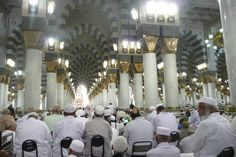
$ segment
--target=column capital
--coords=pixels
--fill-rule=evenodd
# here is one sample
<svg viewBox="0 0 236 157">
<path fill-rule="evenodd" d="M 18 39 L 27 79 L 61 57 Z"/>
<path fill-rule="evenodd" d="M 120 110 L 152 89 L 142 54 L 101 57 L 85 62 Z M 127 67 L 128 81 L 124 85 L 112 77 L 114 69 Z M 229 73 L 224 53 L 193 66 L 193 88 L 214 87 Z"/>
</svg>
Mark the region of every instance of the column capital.
<svg viewBox="0 0 236 157">
<path fill-rule="evenodd" d="M 63 68 L 59 68 L 58 70 L 57 68 L 57 82 L 60 83 L 64 83 L 65 77 L 65 72 Z"/>
<path fill-rule="evenodd" d="M 50 73 L 56 73 L 57 69 L 57 64 L 59 64 L 55 61 L 48 61 L 46 62 L 47 68 L 47 72 Z"/>
<path fill-rule="evenodd" d="M 117 79 L 118 78 L 116 74 L 109 74 L 108 78 L 109 76 L 108 82 L 111 83 L 116 83 Z"/>
<path fill-rule="evenodd" d="M 166 38 L 168 37 L 164 38 L 164 44 L 165 42 L 163 52 L 165 54 L 169 54 L 174 53 L 172 54 L 176 53 L 177 49 L 178 41 L 180 39 L 176 38 Z"/>
<path fill-rule="evenodd" d="M 143 36 L 145 42 L 149 53 L 155 53 L 157 42 L 159 38 L 160 37 L 152 36 L 145 36 L 147 35 Z"/>
<path fill-rule="evenodd" d="M 135 73 L 142 73 L 143 71 L 143 64 L 141 63 L 134 63 L 135 71 Z"/>
<path fill-rule="evenodd" d="M 43 37 L 43 32 L 39 31 L 29 30 L 23 30 L 23 35 L 25 43 L 26 48 L 28 49 L 32 48 L 33 49 L 41 49 L 38 46 L 40 41 Z"/>
<path fill-rule="evenodd" d="M 123 73 L 128 73 L 129 71 L 130 63 L 126 61 L 120 61 L 119 66 L 120 64 L 120 68 Z"/>
<path fill-rule="evenodd" d="M 4 74 L 0 74 L 0 83 L 5 83 L 6 81 L 6 75 Z"/>
<path fill-rule="evenodd" d="M 24 85 L 25 81 L 24 78 L 19 78 L 17 81 L 17 90 L 23 90 L 24 89 Z"/>
</svg>

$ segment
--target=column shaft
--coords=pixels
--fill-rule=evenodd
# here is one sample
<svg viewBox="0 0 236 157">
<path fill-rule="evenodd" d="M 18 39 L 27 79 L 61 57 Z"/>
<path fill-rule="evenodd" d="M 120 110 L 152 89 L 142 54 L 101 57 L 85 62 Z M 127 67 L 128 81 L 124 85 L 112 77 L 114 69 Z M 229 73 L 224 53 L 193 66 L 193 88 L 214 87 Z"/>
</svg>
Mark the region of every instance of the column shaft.
<svg viewBox="0 0 236 157">
<path fill-rule="evenodd" d="M 102 92 L 102 104 L 104 107 L 108 106 L 107 97 L 108 97 L 107 90 L 108 89 L 103 89 Z"/>
<path fill-rule="evenodd" d="M 156 54 L 154 53 L 145 53 L 147 54 L 143 54 L 143 63 L 144 77 L 144 81 L 145 99 L 145 107 L 148 108 L 151 106 L 155 105 L 159 103 L 158 100 L 158 88 L 157 71 Z"/>
<path fill-rule="evenodd" d="M 51 109 L 52 107 L 52 106 L 56 105 L 57 101 L 57 78 L 56 73 L 52 72 L 48 73 L 47 74 L 47 90 L 46 88 L 47 92 L 46 90 L 47 94 L 47 109 Z"/>
<path fill-rule="evenodd" d="M 9 106 L 8 99 L 8 94 L 9 90 L 8 92 L 9 86 L 8 84 L 4 84 L 4 93 L 3 106 L 4 110 L 5 109 Z"/>
<path fill-rule="evenodd" d="M 181 102 L 181 107 L 184 107 L 186 105 L 186 101 L 185 96 L 186 95 L 185 90 L 184 88 L 180 88 Z"/>
<path fill-rule="evenodd" d="M 57 106 L 58 104 L 61 108 L 62 110 L 64 107 L 64 84 L 62 83 L 57 83 Z"/>
<path fill-rule="evenodd" d="M 4 110 L 3 109 L 4 95 L 4 83 L 0 83 L 0 111 Z"/>
<path fill-rule="evenodd" d="M 135 97 L 135 102 L 136 106 L 140 108 L 144 108 L 143 101 L 143 87 L 142 89 L 143 84 L 142 77 L 142 73 L 135 73 L 134 76 L 135 92 L 134 99 Z"/>
<path fill-rule="evenodd" d="M 119 87 L 120 91 L 119 108 L 124 108 L 122 109 L 129 108 L 129 74 L 127 73 L 120 73 L 120 89 Z"/>
<path fill-rule="evenodd" d="M 174 108 L 179 107 L 178 101 L 179 103 L 178 90 L 178 84 L 177 75 L 176 58 L 176 54 L 174 53 L 166 53 L 168 54 L 164 54 L 163 58 L 164 64 L 164 76 L 165 88 L 166 106 L 169 107 Z"/>
<path fill-rule="evenodd" d="M 116 98 L 116 83 L 108 83 L 108 103 L 113 103 L 111 104 L 115 107 L 117 107 Z"/>
<path fill-rule="evenodd" d="M 40 105 L 41 87 L 42 60 L 42 53 L 40 50 L 32 49 L 27 49 L 26 53 L 25 72 L 25 93 L 24 98 L 25 104 L 24 109 L 25 109 L 30 106 L 33 106 L 35 110 L 39 109 Z"/>
<path fill-rule="evenodd" d="M 18 90 L 17 93 L 17 107 L 21 109 L 23 109 L 24 105 L 24 91 L 22 90 Z"/>
<path fill-rule="evenodd" d="M 207 84 L 204 83 L 202 86 L 203 88 L 203 95 L 204 97 L 208 97 L 209 96 L 208 92 L 208 88 Z"/>
<path fill-rule="evenodd" d="M 219 2 L 220 9 L 221 15 L 221 22 L 223 27 L 224 41 L 224 47 L 226 59 L 227 68 L 229 83 L 231 98 L 230 96 L 231 100 L 230 101 L 233 106 L 236 106 L 236 77 L 235 72 L 236 68 L 235 65 L 236 57 L 235 53 L 236 47 L 235 41 L 236 41 L 236 16 L 236 1 L 234 0 L 226 0 L 228 1 L 222 0 L 218 0 Z"/>
<path fill-rule="evenodd" d="M 207 84 L 208 88 L 208 93 L 209 95 L 208 96 L 216 99 L 216 94 L 215 89 L 216 91 L 215 84 L 216 83 L 209 83 Z"/>
</svg>

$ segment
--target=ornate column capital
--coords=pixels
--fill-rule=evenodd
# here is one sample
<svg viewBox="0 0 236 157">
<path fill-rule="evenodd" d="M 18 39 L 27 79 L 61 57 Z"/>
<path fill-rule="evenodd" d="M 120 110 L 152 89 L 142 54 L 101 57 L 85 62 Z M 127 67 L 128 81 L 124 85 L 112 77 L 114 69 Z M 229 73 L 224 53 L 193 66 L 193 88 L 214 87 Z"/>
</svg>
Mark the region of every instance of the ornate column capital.
<svg viewBox="0 0 236 157">
<path fill-rule="evenodd" d="M 128 73 L 129 71 L 130 63 L 126 61 L 120 61 L 119 66 L 120 64 L 120 68 L 123 73 Z"/>
<path fill-rule="evenodd" d="M 38 46 L 41 44 L 39 44 L 41 40 L 43 37 L 43 35 L 44 33 L 40 31 L 28 30 L 23 30 L 23 35 L 25 43 L 25 45 L 27 49 L 42 49 Z"/>
<path fill-rule="evenodd" d="M 157 42 L 159 38 L 155 36 L 145 36 L 147 35 L 143 36 L 145 42 L 149 53 L 155 53 Z"/>
<path fill-rule="evenodd" d="M 165 42 L 164 46 L 165 46 L 163 54 L 164 53 L 165 54 L 172 53 L 176 53 L 177 49 L 178 41 L 180 39 L 176 38 L 164 38 L 164 42 Z"/>
<path fill-rule="evenodd" d="M 6 75 L 4 74 L 0 74 L 0 83 L 5 83 L 6 81 Z"/>
<path fill-rule="evenodd" d="M 55 61 L 48 61 L 46 62 L 47 68 L 47 72 L 50 73 L 56 73 L 57 69 L 57 67 L 58 63 Z"/>
<path fill-rule="evenodd" d="M 107 77 L 109 77 L 108 81 L 109 80 L 108 82 L 111 83 L 116 83 L 117 82 L 117 78 L 118 78 L 116 74 L 111 74 Z"/>
<path fill-rule="evenodd" d="M 141 63 L 134 63 L 135 71 L 135 73 L 142 73 L 143 71 L 143 64 Z"/>
</svg>

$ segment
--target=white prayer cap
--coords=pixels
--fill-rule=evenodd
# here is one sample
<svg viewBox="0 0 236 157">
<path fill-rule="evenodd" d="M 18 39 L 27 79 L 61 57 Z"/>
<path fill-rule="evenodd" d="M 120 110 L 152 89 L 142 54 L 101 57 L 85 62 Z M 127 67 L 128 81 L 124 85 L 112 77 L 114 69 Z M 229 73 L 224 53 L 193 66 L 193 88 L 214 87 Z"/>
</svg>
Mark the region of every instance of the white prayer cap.
<svg viewBox="0 0 236 157">
<path fill-rule="evenodd" d="M 82 153 L 84 148 L 84 144 L 79 140 L 73 140 L 70 146 L 70 149 L 78 153 Z"/>
<path fill-rule="evenodd" d="M 67 105 L 66 107 L 65 105 L 64 112 L 68 113 L 72 113 L 76 111 L 74 107 L 75 106 L 69 105 Z"/>
<path fill-rule="evenodd" d="M 112 117 L 110 117 L 112 121 L 115 121 L 116 119 L 117 118 L 113 115 L 110 116 Z"/>
<path fill-rule="evenodd" d="M 126 138 L 122 136 L 118 136 L 114 139 L 113 148 L 115 152 L 119 152 L 122 153 L 126 151 L 128 147 L 128 144 Z"/>
<path fill-rule="evenodd" d="M 32 112 L 28 113 L 28 116 L 32 116 L 30 115 L 35 116 L 39 117 L 37 113 L 35 112 Z"/>
<path fill-rule="evenodd" d="M 149 109 L 149 111 L 152 111 L 156 109 L 155 106 L 150 106 Z"/>
<path fill-rule="evenodd" d="M 214 98 L 208 97 L 202 97 L 199 101 L 199 103 L 202 103 L 207 104 L 212 106 L 216 106 L 217 108 L 217 102 Z"/>
<path fill-rule="evenodd" d="M 103 115 L 105 110 L 106 109 L 102 106 L 99 105 L 95 107 L 95 113 L 98 115 Z"/>
<path fill-rule="evenodd" d="M 171 132 L 169 128 L 163 127 L 157 127 L 157 129 L 156 134 L 168 136 L 170 136 L 170 132 Z"/>
<path fill-rule="evenodd" d="M 106 109 L 104 112 L 104 116 L 111 116 L 112 115 L 112 111 L 110 109 Z"/>
<path fill-rule="evenodd" d="M 76 111 L 76 116 L 79 117 L 87 115 L 85 114 L 87 113 L 83 110 L 80 110 Z"/>
</svg>

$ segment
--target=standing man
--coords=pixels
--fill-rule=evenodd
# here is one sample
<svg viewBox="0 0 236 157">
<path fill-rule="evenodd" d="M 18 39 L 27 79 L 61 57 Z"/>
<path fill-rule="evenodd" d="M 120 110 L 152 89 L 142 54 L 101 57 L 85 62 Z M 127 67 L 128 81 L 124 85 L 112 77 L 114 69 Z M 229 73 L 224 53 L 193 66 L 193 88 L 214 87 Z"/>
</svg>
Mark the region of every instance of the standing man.
<svg viewBox="0 0 236 157">
<path fill-rule="evenodd" d="M 171 132 L 169 128 L 162 127 L 158 127 L 156 133 L 156 137 L 157 147 L 147 152 L 147 157 L 180 157 L 180 152 L 178 148 L 177 147 L 170 144 L 169 145 L 170 136 L 170 132 Z"/>
<path fill-rule="evenodd" d="M 76 120 L 75 115 L 76 110 L 75 109 L 72 105 L 66 105 L 64 109 L 64 114 L 65 118 L 57 123 L 55 126 L 55 128 L 53 131 L 54 146 L 53 149 L 53 157 L 57 157 L 61 156 L 60 153 L 60 141 L 66 137 L 70 137 L 74 140 L 82 140 L 83 133 L 84 127 L 83 129 L 83 125 L 80 121 Z M 67 151 L 63 151 L 63 155 L 65 156 L 69 154 L 68 153 Z"/>
<path fill-rule="evenodd" d="M 94 114 L 95 119 L 93 119 L 89 121 L 85 124 L 84 137 L 84 142 L 85 146 L 84 151 L 85 154 L 83 155 L 86 157 L 90 157 L 91 155 L 91 139 L 96 135 L 100 135 L 104 138 L 105 150 L 104 148 L 105 154 L 104 152 L 104 157 L 111 157 L 112 155 L 111 141 L 112 139 L 112 130 L 110 124 L 106 121 L 103 119 L 105 107 L 99 105 L 97 106 L 96 106 Z M 97 156 L 101 155 L 102 151 L 102 148 L 93 152 L 93 154 Z"/>
<path fill-rule="evenodd" d="M 218 105 L 217 107 L 217 102 L 215 99 L 208 97 L 202 97 L 199 101 L 198 107 L 198 111 L 200 116 L 202 120 L 192 138 L 191 139 L 191 144 L 190 144 L 192 152 L 200 154 L 199 155 L 199 157 L 216 157 L 224 148 L 228 147 L 232 147 L 236 145 L 235 141 L 236 137 L 236 135 L 234 135 L 229 122 L 227 119 L 220 115 Z"/>
</svg>

